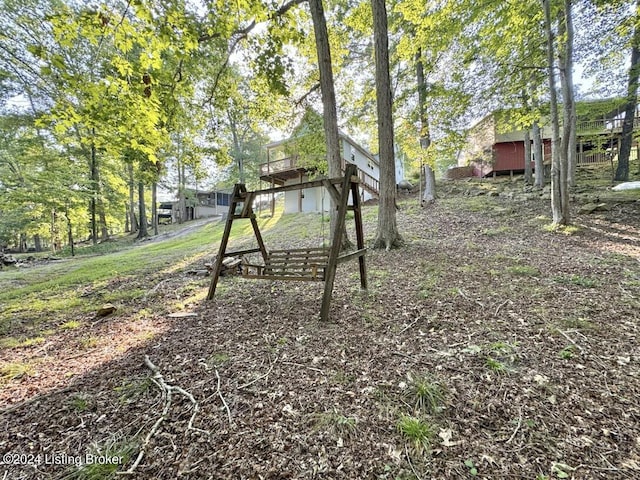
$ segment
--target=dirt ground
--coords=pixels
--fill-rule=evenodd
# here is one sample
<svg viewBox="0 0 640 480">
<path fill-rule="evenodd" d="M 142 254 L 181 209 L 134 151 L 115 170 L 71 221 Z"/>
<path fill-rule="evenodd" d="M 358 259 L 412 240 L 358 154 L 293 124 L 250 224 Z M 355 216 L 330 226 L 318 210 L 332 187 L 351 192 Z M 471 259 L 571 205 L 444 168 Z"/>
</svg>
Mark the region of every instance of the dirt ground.
<svg viewBox="0 0 640 480">
<path fill-rule="evenodd" d="M 414 199 L 404 197 L 397 221 L 407 247 L 391 252 L 371 251 L 367 256 L 370 290 L 360 292 L 355 262 L 339 266 L 329 324 L 317 321 L 323 284 L 248 281 L 233 276 L 222 279 L 213 305 L 197 302 L 184 307 L 195 316 L 170 317 L 168 312 L 131 318 L 109 317 L 36 346 L 2 352 L 2 361 L 37 357 L 48 369 L 8 382 L 0 390 L 0 453 L 4 454 L 0 479 L 110 478 L 104 468 L 87 466 L 87 453 L 122 458 L 118 469 L 137 479 L 529 479 L 640 479 L 640 202 L 610 203 L 607 210 L 578 215 L 579 201 L 572 205 L 578 230 L 570 234 L 548 232 L 548 202 L 533 198 L 477 197 L 466 189 L 444 189 L 437 205 L 421 210 Z M 158 302 L 207 288 L 207 280 L 177 274 L 155 289 L 146 301 Z M 88 335 L 101 340 L 88 348 L 79 348 Z M 376 231 L 371 215 L 365 224 L 368 238 Z M 157 370 L 154 376 L 145 356 Z"/>
</svg>

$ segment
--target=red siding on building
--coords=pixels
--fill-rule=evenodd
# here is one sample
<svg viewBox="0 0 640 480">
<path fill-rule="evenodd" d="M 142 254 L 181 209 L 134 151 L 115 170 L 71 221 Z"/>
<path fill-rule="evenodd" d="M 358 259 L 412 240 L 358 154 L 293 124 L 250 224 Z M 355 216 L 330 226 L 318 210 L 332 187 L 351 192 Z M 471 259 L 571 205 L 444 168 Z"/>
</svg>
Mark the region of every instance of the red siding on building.
<svg viewBox="0 0 640 480">
<path fill-rule="evenodd" d="M 519 141 L 513 142 L 503 142 L 494 144 L 492 148 L 493 162 L 493 166 L 476 162 L 472 162 L 473 172 L 473 176 L 480 177 L 485 177 L 490 175 L 495 172 L 497 174 L 513 171 L 524 171 L 524 142 Z M 545 138 L 543 142 L 544 150 L 544 164 L 551 164 L 551 141 Z M 536 169 L 533 161 L 531 161 L 532 170 Z"/>
<path fill-rule="evenodd" d="M 505 143 L 497 143 L 493 145 L 494 155 L 494 166 L 493 170 L 497 171 L 524 170 L 524 142 L 507 142 Z"/>
<path fill-rule="evenodd" d="M 551 140 L 547 139 L 546 138 L 543 142 L 544 148 L 544 163 L 547 164 L 551 164 L 552 158 L 552 147 Z"/>
<path fill-rule="evenodd" d="M 500 172 L 509 171 L 513 170 L 518 171 L 524 170 L 524 142 L 511 142 L 497 143 L 493 145 L 494 161 L 493 171 Z M 543 141 L 544 149 L 544 163 L 551 163 L 551 142 L 546 139 Z M 534 168 L 534 162 L 531 161 L 532 168 Z"/>
</svg>

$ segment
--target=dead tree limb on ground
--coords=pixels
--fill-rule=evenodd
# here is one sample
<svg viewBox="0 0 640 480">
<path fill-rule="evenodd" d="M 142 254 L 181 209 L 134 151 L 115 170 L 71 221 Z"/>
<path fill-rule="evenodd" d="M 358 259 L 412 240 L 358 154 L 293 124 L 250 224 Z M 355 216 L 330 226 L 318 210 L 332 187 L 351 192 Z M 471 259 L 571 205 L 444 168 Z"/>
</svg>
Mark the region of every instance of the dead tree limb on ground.
<svg viewBox="0 0 640 480">
<path fill-rule="evenodd" d="M 152 381 L 161 389 L 164 406 L 161 414 L 145 437 L 137 457 L 133 464 L 125 471 L 117 473 L 123 475 L 131 475 L 135 473 L 135 470 L 139 465 L 145 454 L 146 448 L 155 434 L 158 432 L 163 422 L 167 419 L 172 403 L 172 397 L 173 393 L 179 393 L 190 401 L 193 405 L 193 411 L 187 427 L 187 431 L 192 430 L 201 433 L 209 435 L 208 431 L 193 427 L 194 420 L 199 410 L 199 405 L 191 393 L 178 386 L 168 384 L 164 379 L 162 374 L 157 366 L 153 364 L 146 354 L 144 360 L 145 365 L 153 372 Z"/>
</svg>

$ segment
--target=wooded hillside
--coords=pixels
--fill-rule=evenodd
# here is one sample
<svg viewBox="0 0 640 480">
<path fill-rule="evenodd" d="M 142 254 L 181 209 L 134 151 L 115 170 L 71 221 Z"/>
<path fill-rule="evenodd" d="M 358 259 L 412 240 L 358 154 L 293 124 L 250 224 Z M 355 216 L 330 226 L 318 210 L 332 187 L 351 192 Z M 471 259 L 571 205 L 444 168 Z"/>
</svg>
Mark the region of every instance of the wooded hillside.
<svg viewBox="0 0 640 480">
<path fill-rule="evenodd" d="M 374 12 L 369 2 L 314 2 L 312 10 L 306 1 L 272 2 L 194 2 L 109 0 L 87 5 L 79 2 L 1 0 L 0 25 L 0 245 L 19 250 L 59 249 L 80 242 L 98 243 L 120 233 L 154 234 L 156 218 L 157 193 L 174 196 L 185 210 L 184 192 L 189 188 L 211 188 L 214 183 L 257 182 L 255 172 L 269 135 L 289 133 L 310 105 L 331 118 L 326 133 L 345 126 L 377 154 L 379 137 L 407 162 L 407 170 L 425 168 L 428 180 L 434 171 L 455 163 L 470 123 L 497 108 L 512 108 L 521 127 L 535 129 L 548 114 L 552 90 L 566 106 L 575 97 L 626 97 L 626 105 L 634 102 L 634 75 L 628 76 L 628 59 L 635 45 L 636 12 L 631 1 L 555 1 L 495 2 L 447 1 L 431 5 L 413 0 L 394 1 L 375 9 L 387 25 L 377 48 L 388 49 L 389 62 L 378 66 L 380 79 L 388 74 L 392 86 L 393 118 L 382 122 L 389 131 L 378 132 L 376 119 L 392 113 L 376 112 L 375 69 L 375 47 L 373 39 Z M 557 182 L 573 184 L 574 170 L 567 152 L 554 169 L 554 221 L 566 224 L 566 193 Z M 574 61 L 579 63 L 588 84 L 566 77 Z M 563 72 L 560 84 L 550 89 L 546 71 Z M 545 36 L 543 6 L 549 7 L 549 34 Z M 321 89 L 319 65 L 329 64 Z M 560 136 L 571 143 L 570 130 Z M 325 37 L 318 42 L 309 31 Z M 563 125 L 570 127 L 571 110 Z M 381 223 L 393 227 L 392 217 Z"/>
</svg>

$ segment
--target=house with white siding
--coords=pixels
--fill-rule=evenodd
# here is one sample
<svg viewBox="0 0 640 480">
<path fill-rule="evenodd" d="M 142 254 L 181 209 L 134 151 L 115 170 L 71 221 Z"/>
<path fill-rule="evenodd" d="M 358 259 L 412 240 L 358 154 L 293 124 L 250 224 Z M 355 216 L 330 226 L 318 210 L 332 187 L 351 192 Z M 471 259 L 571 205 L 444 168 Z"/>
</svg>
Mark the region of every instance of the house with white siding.
<svg viewBox="0 0 640 480">
<path fill-rule="evenodd" d="M 267 162 L 260 165 L 260 180 L 267 182 L 272 186 L 279 186 L 305 182 L 319 176 L 317 168 L 305 166 L 304 162 L 300 161 L 300 154 L 292 153 L 292 144 L 295 153 L 295 138 L 289 138 L 266 145 L 267 155 Z M 363 201 L 378 197 L 379 191 L 379 179 L 380 173 L 378 159 L 343 132 L 340 132 L 339 136 L 343 170 L 346 163 L 355 164 L 358 168 L 358 174 L 360 181 L 360 193 Z M 330 200 L 329 196 L 322 187 L 285 192 L 285 213 L 306 212 L 316 212 L 329 209 Z"/>
</svg>

